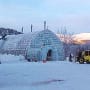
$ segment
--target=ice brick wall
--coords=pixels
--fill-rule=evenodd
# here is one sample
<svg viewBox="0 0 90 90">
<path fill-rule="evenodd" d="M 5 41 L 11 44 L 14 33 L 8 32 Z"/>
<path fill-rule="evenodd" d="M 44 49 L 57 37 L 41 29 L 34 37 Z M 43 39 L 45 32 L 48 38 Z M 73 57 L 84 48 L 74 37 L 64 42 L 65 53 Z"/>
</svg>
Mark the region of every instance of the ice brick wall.
<svg viewBox="0 0 90 90">
<path fill-rule="evenodd" d="M 50 49 L 52 51 L 52 55 L 51 59 L 54 60 L 64 60 L 64 54 L 63 45 L 59 38 L 52 32 L 49 30 L 43 30 L 43 31 L 28 33 L 29 34 L 24 34 L 13 36 L 8 37 L 6 41 L 5 41 L 3 46 L 2 48 L 4 52 L 13 54 L 17 55 L 21 55 L 19 54 L 26 56 L 31 59 L 34 58 L 38 60 L 43 60 L 47 58 L 47 54 Z"/>
</svg>

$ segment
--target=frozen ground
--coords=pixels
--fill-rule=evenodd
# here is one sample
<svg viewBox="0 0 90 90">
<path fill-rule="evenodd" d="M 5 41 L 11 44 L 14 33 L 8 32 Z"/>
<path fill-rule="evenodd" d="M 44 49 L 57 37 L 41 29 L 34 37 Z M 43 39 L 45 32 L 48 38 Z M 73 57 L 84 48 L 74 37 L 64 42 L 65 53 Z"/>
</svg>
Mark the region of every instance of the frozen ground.
<svg viewBox="0 0 90 90">
<path fill-rule="evenodd" d="M 55 62 L 55 61 L 43 63 L 44 62 L 24 62 L 24 57 L 20 56 L 8 55 L 0 55 L 0 62 L 1 60 L 2 64 L 0 64 L 0 90 L 90 90 L 90 85 L 89 87 L 90 81 L 90 65 L 88 64 L 80 64 L 72 63 L 65 61 L 59 61 Z"/>
<path fill-rule="evenodd" d="M 0 64 L 0 90 L 90 90 L 90 64 L 79 64 L 62 61 L 53 62 L 55 61 L 51 62 L 45 62 L 47 63 L 39 62 L 29 62 L 13 63 L 4 63 Z"/>
</svg>

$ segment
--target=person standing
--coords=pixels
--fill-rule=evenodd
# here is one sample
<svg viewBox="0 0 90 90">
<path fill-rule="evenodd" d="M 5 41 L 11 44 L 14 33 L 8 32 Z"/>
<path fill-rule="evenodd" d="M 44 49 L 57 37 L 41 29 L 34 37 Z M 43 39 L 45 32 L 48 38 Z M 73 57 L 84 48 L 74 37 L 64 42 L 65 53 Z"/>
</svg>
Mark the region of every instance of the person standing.
<svg viewBox="0 0 90 90">
<path fill-rule="evenodd" d="M 72 62 L 72 54 L 70 53 L 69 57 L 69 61 Z"/>
</svg>

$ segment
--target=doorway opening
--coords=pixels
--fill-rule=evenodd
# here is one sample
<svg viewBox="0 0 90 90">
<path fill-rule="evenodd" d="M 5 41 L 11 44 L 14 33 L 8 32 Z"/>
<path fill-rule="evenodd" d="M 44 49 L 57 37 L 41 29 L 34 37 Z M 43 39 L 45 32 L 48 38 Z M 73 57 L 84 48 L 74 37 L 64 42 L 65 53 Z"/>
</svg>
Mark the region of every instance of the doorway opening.
<svg viewBox="0 0 90 90">
<path fill-rule="evenodd" d="M 52 50 L 50 50 L 52 49 L 48 50 L 46 59 L 47 61 L 51 61 L 52 59 Z"/>
</svg>

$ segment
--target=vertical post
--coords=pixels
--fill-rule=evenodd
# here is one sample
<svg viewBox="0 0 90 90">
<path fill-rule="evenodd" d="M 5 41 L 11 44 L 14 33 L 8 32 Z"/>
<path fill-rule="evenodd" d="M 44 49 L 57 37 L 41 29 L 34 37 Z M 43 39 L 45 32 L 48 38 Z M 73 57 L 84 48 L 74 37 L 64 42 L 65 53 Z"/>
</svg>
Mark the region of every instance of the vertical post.
<svg viewBox="0 0 90 90">
<path fill-rule="evenodd" d="M 23 32 L 23 26 L 22 28 L 22 34 Z"/>
<path fill-rule="evenodd" d="M 32 27 L 33 27 L 31 23 L 31 33 L 32 31 Z"/>
<path fill-rule="evenodd" d="M 46 30 L 46 21 L 44 21 L 44 30 Z"/>
</svg>

